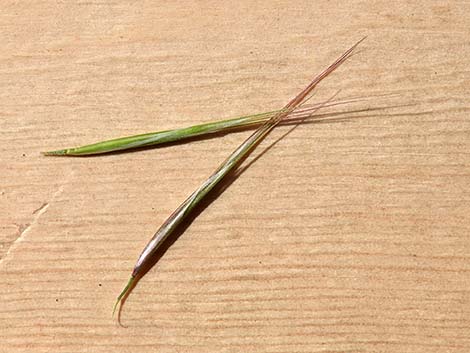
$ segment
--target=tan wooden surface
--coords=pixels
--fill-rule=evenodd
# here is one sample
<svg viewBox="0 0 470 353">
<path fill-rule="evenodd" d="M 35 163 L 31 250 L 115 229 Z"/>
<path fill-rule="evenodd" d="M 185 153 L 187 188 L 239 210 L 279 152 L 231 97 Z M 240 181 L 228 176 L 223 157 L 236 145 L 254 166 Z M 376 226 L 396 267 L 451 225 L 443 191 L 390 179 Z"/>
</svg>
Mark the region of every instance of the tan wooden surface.
<svg viewBox="0 0 470 353">
<path fill-rule="evenodd" d="M 470 3 L 466 1 L 320 1 L 205 1 L 201 2 L 145 1 L 1 1 L 0 22 L 0 352 L 470 352 Z M 101 139 L 168 128 L 281 107 L 315 75 L 363 35 L 369 36 L 356 55 L 317 88 L 316 102 L 326 99 L 340 89 L 338 98 L 376 97 L 367 101 L 328 110 L 342 113 L 343 122 L 301 125 L 253 164 L 201 213 L 134 290 L 122 310 L 122 328 L 111 317 L 112 307 L 144 245 L 161 223 L 250 132 L 246 131 L 176 146 L 96 158 L 45 158 L 40 151 L 94 142 Z M 281 126 L 252 154 L 254 158 L 289 129 Z"/>
</svg>

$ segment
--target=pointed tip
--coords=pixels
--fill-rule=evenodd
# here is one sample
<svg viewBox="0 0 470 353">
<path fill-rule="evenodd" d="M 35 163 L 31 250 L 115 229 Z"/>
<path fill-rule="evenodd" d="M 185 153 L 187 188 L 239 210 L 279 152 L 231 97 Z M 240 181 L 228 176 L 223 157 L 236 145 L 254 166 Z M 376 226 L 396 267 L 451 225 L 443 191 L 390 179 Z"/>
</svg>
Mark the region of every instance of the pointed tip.
<svg viewBox="0 0 470 353">
<path fill-rule="evenodd" d="M 122 291 L 117 298 L 113 308 L 112 317 L 114 317 L 116 310 L 117 309 L 119 304 L 122 303 L 123 298 L 129 293 L 134 282 L 136 278 L 137 277 L 131 276 L 128 281 L 128 282 Z"/>
<path fill-rule="evenodd" d="M 367 39 L 367 35 L 363 37 L 354 44 L 346 53 L 350 53 L 356 48 L 364 41 Z M 349 57 L 349 54 L 348 55 Z"/>
<path fill-rule="evenodd" d="M 113 319 L 118 305 L 120 303 L 120 299 L 117 299 L 113 307 L 112 315 Z"/>
<path fill-rule="evenodd" d="M 59 150 L 49 151 L 42 152 L 40 153 L 44 156 L 63 156 L 68 154 L 68 149 L 61 149 L 63 150 Z"/>
<path fill-rule="evenodd" d="M 358 46 L 360 44 L 367 39 L 368 36 L 366 35 L 364 36 L 355 43 L 352 47 L 354 48 Z"/>
</svg>

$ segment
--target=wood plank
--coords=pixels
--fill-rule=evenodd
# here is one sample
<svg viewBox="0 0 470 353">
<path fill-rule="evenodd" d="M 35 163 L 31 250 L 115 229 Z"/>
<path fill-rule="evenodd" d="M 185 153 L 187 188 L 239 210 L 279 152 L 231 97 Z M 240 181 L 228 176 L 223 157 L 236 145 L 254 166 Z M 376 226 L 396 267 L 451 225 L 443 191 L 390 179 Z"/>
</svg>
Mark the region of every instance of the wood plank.
<svg viewBox="0 0 470 353">
<path fill-rule="evenodd" d="M 0 200 L 0 352 L 276 352 L 464 352 L 470 350 L 470 130 L 469 112 L 470 2 L 359 1 L 337 2 L 321 1 L 160 2 L 102 2 L 2 1 L 0 16 L 0 149 L 2 170 Z M 369 36 L 356 55 L 319 86 L 314 100 L 323 101 L 340 89 L 339 99 L 367 97 L 365 101 L 328 110 L 344 120 L 301 125 L 254 163 L 201 213 L 134 290 L 123 308 L 121 328 L 111 316 L 112 306 L 142 248 L 161 223 L 250 132 L 246 131 L 164 148 L 92 158 L 45 158 L 38 152 L 105 139 L 280 108 L 314 76 L 363 35 Z M 252 160 L 290 128 L 282 125 L 265 140 L 248 160 Z"/>
</svg>

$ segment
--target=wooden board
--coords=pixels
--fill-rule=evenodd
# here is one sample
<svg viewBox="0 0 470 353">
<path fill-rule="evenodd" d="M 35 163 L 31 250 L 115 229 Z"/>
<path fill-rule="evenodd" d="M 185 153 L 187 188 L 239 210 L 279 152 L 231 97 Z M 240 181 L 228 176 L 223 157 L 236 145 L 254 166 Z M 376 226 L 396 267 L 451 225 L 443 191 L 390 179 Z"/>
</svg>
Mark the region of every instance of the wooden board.
<svg viewBox="0 0 470 353">
<path fill-rule="evenodd" d="M 0 352 L 470 352 L 470 26 L 468 1 L 356 1 L 341 2 L 321 1 L 179 1 L 98 2 L 2 1 L 0 16 L 0 232 Z M 303 124 L 265 153 L 221 194 L 215 197 L 132 292 L 122 310 L 122 328 L 111 316 L 112 307 L 145 243 L 168 216 L 250 132 L 246 131 L 164 148 L 92 158 L 45 158 L 40 151 L 89 143 L 108 138 L 181 126 L 280 108 L 343 51 L 366 34 L 367 39 L 351 59 L 318 87 L 314 100 L 319 103 L 341 90 L 336 99 L 369 98 L 363 101 L 326 110 L 342 120 Z M 250 161 L 290 129 L 282 125 L 259 146 Z"/>
</svg>

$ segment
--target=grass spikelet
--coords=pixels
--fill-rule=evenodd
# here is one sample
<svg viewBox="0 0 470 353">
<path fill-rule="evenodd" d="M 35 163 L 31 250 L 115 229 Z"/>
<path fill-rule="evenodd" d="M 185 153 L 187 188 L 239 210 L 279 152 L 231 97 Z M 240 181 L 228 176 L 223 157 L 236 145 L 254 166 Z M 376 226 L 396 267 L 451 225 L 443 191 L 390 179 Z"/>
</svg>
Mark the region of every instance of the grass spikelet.
<svg viewBox="0 0 470 353">
<path fill-rule="evenodd" d="M 131 288 L 135 285 L 138 277 L 139 280 L 153 264 L 153 259 L 156 252 L 162 244 L 191 212 L 220 181 L 230 172 L 235 169 L 246 156 L 258 145 L 261 140 L 265 138 L 274 127 L 298 108 L 304 102 L 315 87 L 326 77 L 345 61 L 364 38 L 363 38 L 343 54 L 332 64 L 312 80 L 309 85 L 294 98 L 282 109 L 267 120 L 249 137 L 237 148 L 228 157 L 201 186 L 200 186 L 182 203 L 162 225 L 143 250 L 136 263 L 133 270 L 128 283 L 118 297 L 115 305 L 115 309 L 130 292 Z"/>
</svg>

